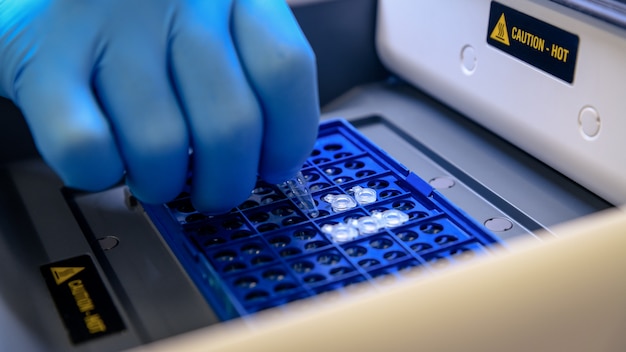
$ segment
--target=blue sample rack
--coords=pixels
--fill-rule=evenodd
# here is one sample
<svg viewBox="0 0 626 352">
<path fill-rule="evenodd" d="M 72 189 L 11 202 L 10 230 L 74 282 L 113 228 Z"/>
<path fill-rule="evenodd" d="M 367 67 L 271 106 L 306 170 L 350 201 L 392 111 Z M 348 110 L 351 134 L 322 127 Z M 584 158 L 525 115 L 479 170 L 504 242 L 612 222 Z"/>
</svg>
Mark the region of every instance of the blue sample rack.
<svg viewBox="0 0 626 352">
<path fill-rule="evenodd" d="M 249 314 L 359 282 L 375 284 L 375 278 L 420 269 L 428 269 L 489 252 L 487 247 L 499 242 L 496 238 L 421 179 L 368 140 L 343 119 L 321 123 L 315 148 L 302 169 L 319 210 L 319 215 L 312 219 L 274 185 L 259 181 L 250 198 L 228 214 L 217 216 L 209 216 L 195 211 L 186 192 L 166 205 L 143 205 L 146 212 L 198 288 L 221 319 L 225 320 Z M 383 229 L 375 234 L 361 235 L 347 243 L 336 243 L 320 230 L 326 224 L 334 224 L 389 209 L 398 209 L 409 215 L 409 221 L 399 227 Z M 345 194 L 356 185 L 376 189 L 378 196 L 377 202 L 337 213 L 322 198 L 329 194 Z"/>
</svg>

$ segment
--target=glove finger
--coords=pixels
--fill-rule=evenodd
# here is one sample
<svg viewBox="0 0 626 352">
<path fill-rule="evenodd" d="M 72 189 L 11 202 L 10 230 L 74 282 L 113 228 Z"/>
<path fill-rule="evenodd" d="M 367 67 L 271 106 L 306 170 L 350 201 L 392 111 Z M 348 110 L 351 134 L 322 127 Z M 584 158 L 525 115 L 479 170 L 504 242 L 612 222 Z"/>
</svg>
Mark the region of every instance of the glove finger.
<svg viewBox="0 0 626 352">
<path fill-rule="evenodd" d="M 162 203 L 175 198 L 183 188 L 188 170 L 189 146 L 188 134 L 185 119 L 179 107 L 168 77 L 165 44 L 158 43 L 155 38 L 145 31 L 150 31 L 150 24 L 139 24 L 138 28 L 114 36 L 100 60 L 95 81 L 96 90 L 101 103 L 109 118 L 115 131 L 118 145 L 126 166 L 127 183 L 135 196 L 148 203 Z"/>
<path fill-rule="evenodd" d="M 170 49 L 173 78 L 183 107 L 188 119 L 193 150 L 192 159 L 192 203 L 200 210 L 212 213 L 226 212 L 248 197 L 256 181 L 263 125 L 261 110 L 241 68 L 229 31 L 230 1 L 216 1 L 194 2 L 192 7 L 182 8 L 174 22 Z"/>
<path fill-rule="evenodd" d="M 59 55 L 35 55 L 23 68 L 15 84 L 15 101 L 22 111 L 29 126 L 36 145 L 43 158 L 57 173 L 67 186 L 90 191 L 102 190 L 116 184 L 123 176 L 124 168 L 110 127 L 90 87 L 88 71 L 83 62 L 77 62 L 74 57 L 81 58 L 85 56 L 74 56 L 68 51 L 66 56 L 59 52 L 51 52 Z"/>
<path fill-rule="evenodd" d="M 311 152 L 317 135 L 319 119 L 319 108 L 315 59 L 313 52 L 299 27 L 288 6 L 282 1 L 235 0 L 233 11 L 233 33 L 239 54 L 243 62 L 246 72 L 263 108 L 265 121 L 265 125 L 260 170 L 260 176 L 270 183 L 279 183 L 294 176 Z"/>
</svg>

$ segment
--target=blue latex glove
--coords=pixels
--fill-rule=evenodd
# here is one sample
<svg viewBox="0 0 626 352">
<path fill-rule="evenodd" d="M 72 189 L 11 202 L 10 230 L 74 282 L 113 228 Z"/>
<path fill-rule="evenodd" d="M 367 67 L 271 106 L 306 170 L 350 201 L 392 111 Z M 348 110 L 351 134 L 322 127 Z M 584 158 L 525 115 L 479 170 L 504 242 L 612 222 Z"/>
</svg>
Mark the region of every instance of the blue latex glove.
<svg viewBox="0 0 626 352">
<path fill-rule="evenodd" d="M 144 202 L 159 203 L 173 199 L 183 188 L 189 166 L 193 170 L 192 200 L 197 209 L 216 213 L 228 211 L 248 197 L 258 175 L 271 183 L 279 183 L 295 175 L 310 152 L 315 140 L 319 115 L 314 55 L 286 4 L 277 0 L 0 0 L 0 95 L 11 99 L 23 112 L 40 153 L 67 185 L 86 190 L 102 190 L 115 184 L 125 175 L 132 192 Z M 193 151 L 190 166 L 188 158 L 190 147 Z"/>
</svg>

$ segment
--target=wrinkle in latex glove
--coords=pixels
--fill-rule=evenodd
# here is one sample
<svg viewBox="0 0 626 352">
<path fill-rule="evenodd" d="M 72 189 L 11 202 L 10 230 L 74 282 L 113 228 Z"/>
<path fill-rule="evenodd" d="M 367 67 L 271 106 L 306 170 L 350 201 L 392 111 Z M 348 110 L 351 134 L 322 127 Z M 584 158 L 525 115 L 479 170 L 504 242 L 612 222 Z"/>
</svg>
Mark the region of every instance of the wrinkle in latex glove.
<svg viewBox="0 0 626 352">
<path fill-rule="evenodd" d="M 106 189 L 125 177 L 133 193 L 143 201 L 157 203 L 171 200 L 183 189 L 189 167 L 193 169 L 192 200 L 197 209 L 215 213 L 227 211 L 248 197 L 258 174 L 272 184 L 283 182 L 295 176 L 314 145 L 319 114 L 314 56 L 287 5 L 283 1 L 241 0 L 95 0 L 91 1 L 43 0 L 3 0 L 0 6 L 0 94 L 13 100 L 24 114 L 41 155 L 69 186 L 89 190 Z M 194 152 L 188 166 L 190 146 Z"/>
</svg>

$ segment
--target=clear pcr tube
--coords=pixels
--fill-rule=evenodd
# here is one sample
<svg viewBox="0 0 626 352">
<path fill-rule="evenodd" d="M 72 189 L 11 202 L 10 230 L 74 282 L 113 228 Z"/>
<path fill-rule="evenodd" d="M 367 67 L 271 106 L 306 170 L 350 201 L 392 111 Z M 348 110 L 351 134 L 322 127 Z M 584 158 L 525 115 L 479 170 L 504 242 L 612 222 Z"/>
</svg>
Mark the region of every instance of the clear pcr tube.
<svg viewBox="0 0 626 352">
<path fill-rule="evenodd" d="M 338 243 L 342 243 L 350 241 L 355 239 L 359 234 L 358 230 L 353 226 L 349 224 L 343 223 L 338 223 L 333 225 L 327 224 L 322 226 L 321 230 L 330 236 L 334 242 Z"/>
<path fill-rule="evenodd" d="M 342 194 L 336 195 L 332 194 L 328 194 L 322 198 L 323 200 L 331 204 L 333 211 L 340 212 L 348 210 L 353 208 L 357 206 L 356 201 L 350 196 L 346 194 Z"/>
<path fill-rule="evenodd" d="M 320 215 L 304 176 L 302 172 L 298 172 L 295 177 L 278 185 L 283 192 L 288 197 L 302 210 L 309 216 L 314 218 Z"/>
<path fill-rule="evenodd" d="M 365 205 L 374 203 L 377 199 L 377 193 L 375 189 L 369 188 L 364 188 L 359 186 L 355 186 L 349 190 L 354 194 L 355 199 L 360 205 Z"/>
</svg>

